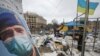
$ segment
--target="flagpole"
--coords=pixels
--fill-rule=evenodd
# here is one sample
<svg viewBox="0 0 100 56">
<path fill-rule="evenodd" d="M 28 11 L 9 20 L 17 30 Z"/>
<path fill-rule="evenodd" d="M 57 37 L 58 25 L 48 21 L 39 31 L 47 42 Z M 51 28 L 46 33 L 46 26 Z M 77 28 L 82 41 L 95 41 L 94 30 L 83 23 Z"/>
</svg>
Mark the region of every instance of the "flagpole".
<svg viewBox="0 0 100 56">
<path fill-rule="evenodd" d="M 78 2 L 77 4 L 77 9 L 76 20 L 77 22 L 78 14 Z"/>
<path fill-rule="evenodd" d="M 86 0 L 86 8 L 85 15 L 84 28 L 83 36 L 82 47 L 82 51 L 81 56 L 84 56 L 85 52 L 85 44 L 86 32 L 87 23 L 89 14 L 89 0 Z"/>
</svg>

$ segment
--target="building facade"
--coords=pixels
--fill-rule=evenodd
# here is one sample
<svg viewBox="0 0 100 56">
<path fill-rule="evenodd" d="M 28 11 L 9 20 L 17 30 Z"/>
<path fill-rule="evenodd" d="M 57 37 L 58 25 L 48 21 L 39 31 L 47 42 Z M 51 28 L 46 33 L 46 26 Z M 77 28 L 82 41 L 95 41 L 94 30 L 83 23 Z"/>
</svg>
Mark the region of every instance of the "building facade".
<svg viewBox="0 0 100 56">
<path fill-rule="evenodd" d="M 44 27 L 46 27 L 47 22 L 43 17 L 38 15 L 34 13 L 30 13 L 28 12 L 24 14 L 24 16 L 26 20 L 30 30 L 32 34 L 40 32 Z"/>
<path fill-rule="evenodd" d="M 23 14 L 22 4 L 22 0 L 0 0 L 0 7 L 9 9 L 9 10 L 18 12 L 19 14 Z"/>
</svg>

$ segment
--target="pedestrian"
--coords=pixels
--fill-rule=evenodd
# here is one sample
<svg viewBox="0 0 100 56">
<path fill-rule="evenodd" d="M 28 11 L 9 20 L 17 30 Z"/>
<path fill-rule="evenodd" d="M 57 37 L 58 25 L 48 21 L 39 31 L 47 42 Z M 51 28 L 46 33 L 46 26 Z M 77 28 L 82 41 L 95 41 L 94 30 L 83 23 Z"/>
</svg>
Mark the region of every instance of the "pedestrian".
<svg viewBox="0 0 100 56">
<path fill-rule="evenodd" d="M 78 41 L 78 45 L 77 49 L 80 51 L 82 51 L 82 47 L 83 35 L 83 29 L 84 31 L 83 27 L 79 27 L 79 31 L 78 34 L 79 38 Z"/>
</svg>

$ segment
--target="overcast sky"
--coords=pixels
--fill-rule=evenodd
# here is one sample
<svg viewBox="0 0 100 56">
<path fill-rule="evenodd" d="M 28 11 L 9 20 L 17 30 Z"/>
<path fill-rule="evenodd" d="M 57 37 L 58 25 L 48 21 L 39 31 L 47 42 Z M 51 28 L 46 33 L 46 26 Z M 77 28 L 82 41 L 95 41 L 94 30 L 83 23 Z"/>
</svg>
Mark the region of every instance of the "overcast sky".
<svg viewBox="0 0 100 56">
<path fill-rule="evenodd" d="M 44 17 L 47 21 L 49 23 L 54 19 L 55 19 L 59 22 L 57 23 L 61 23 L 63 20 L 63 18 L 65 22 L 67 22 L 71 21 L 76 17 L 77 7 L 77 0 L 23 0 L 23 11 L 26 12 L 27 11 L 34 12 Z M 95 15 L 89 16 L 92 17 L 100 17 L 100 5 L 99 4 L 94 14 Z M 100 1 L 100 0 L 91 0 L 89 1 L 95 2 L 99 2 L 100 4 Z"/>
</svg>

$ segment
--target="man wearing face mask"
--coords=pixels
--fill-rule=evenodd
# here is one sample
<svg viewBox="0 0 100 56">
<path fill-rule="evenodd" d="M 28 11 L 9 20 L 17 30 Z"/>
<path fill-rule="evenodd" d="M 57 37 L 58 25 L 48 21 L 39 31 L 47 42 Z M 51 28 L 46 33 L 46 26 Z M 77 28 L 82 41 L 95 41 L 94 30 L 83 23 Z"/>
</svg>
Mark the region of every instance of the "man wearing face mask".
<svg viewBox="0 0 100 56">
<path fill-rule="evenodd" d="M 0 16 L 0 40 L 2 40 L 4 45 L 11 54 L 14 54 L 18 56 L 38 56 L 40 55 L 36 52 L 38 52 L 35 46 L 34 46 L 29 38 L 31 37 L 29 35 L 23 26 L 18 18 L 19 17 L 16 17 L 14 13 L 6 12 L 3 13 L 1 13 Z"/>
</svg>

